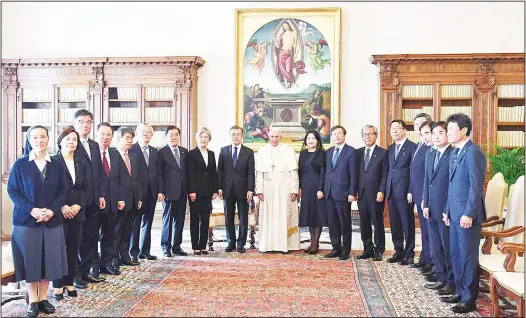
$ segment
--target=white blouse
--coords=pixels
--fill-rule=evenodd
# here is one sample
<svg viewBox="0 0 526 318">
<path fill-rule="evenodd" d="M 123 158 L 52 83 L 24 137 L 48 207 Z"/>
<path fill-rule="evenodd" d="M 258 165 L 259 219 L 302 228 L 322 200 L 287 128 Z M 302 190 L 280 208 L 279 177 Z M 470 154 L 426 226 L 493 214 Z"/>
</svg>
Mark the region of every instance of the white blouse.
<svg viewBox="0 0 526 318">
<path fill-rule="evenodd" d="M 75 163 L 73 159 L 64 159 L 69 172 L 73 181 L 73 184 L 75 184 L 76 177 L 75 174 Z"/>
<path fill-rule="evenodd" d="M 208 151 L 206 150 L 207 151 L 202 152 L 204 151 L 200 151 L 203 158 L 205 162 L 205 164 L 208 168 Z"/>
</svg>

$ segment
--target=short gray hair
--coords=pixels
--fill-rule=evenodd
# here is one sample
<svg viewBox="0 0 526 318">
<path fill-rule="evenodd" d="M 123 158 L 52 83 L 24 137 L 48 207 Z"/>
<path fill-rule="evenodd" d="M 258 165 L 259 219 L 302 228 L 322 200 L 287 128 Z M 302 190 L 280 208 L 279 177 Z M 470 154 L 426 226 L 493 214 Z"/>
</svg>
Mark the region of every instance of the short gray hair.
<svg viewBox="0 0 526 318">
<path fill-rule="evenodd" d="M 137 135 L 142 134 L 143 130 L 146 128 L 150 128 L 153 134 L 154 131 L 153 126 L 147 123 L 142 123 L 137 126 L 136 131 Z"/>
<path fill-rule="evenodd" d="M 367 124 L 368 125 L 363 126 L 361 130 L 361 134 L 363 135 L 363 131 L 364 129 L 373 128 L 376 135 L 378 135 L 378 129 L 377 127 L 373 125 Z"/>
<path fill-rule="evenodd" d="M 206 133 L 208 135 L 209 139 L 210 142 L 212 139 L 211 131 L 207 128 L 205 127 L 200 128 L 197 132 L 195 137 L 197 138 L 195 139 L 199 139 L 199 137 L 202 133 Z"/>
<path fill-rule="evenodd" d="M 135 137 L 135 133 L 133 129 L 129 127 L 119 127 L 116 132 L 116 136 L 119 141 L 126 133 L 129 133 L 133 136 L 131 137 Z"/>
</svg>

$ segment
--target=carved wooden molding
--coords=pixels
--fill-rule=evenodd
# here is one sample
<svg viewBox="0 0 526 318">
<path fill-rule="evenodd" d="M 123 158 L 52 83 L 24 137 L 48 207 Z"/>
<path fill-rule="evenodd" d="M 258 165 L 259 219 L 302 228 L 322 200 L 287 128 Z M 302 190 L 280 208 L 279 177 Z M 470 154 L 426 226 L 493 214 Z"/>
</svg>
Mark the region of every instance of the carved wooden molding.
<svg viewBox="0 0 526 318">
<path fill-rule="evenodd" d="M 383 65 L 382 64 L 381 77 L 381 84 L 383 88 L 389 90 L 393 89 L 397 89 L 398 85 L 399 85 L 398 70 L 398 65 L 393 63 L 388 63 Z"/>
<path fill-rule="evenodd" d="M 475 54 L 404 54 L 382 55 L 372 55 L 369 61 L 373 64 L 381 64 L 397 62 L 401 62 L 405 63 L 410 62 L 429 62 L 444 61 L 448 62 L 461 61 L 472 61 L 476 62 L 482 60 L 491 61 L 517 60 L 524 60 L 525 56 L 525 53 L 492 53 L 484 54 L 486 53 L 479 54 L 473 53 Z"/>
<path fill-rule="evenodd" d="M 98 67 L 93 67 L 91 73 L 91 78 L 89 82 L 88 83 L 90 90 L 100 91 L 102 90 L 104 86 L 103 77 L 104 73 L 103 72 L 103 67 L 96 66 Z"/>
<path fill-rule="evenodd" d="M 16 67 L 6 67 L 3 69 L 2 86 L 2 87 L 6 93 L 9 90 L 17 90 L 19 86 L 18 80 L 17 69 Z"/>
<path fill-rule="evenodd" d="M 493 77 L 494 71 L 493 63 L 489 62 L 481 62 L 483 63 L 478 63 L 477 68 L 477 76 L 476 83 L 479 89 L 492 89 L 494 86 L 496 82 L 494 75 Z M 483 105 L 487 104 L 483 102 Z"/>
</svg>

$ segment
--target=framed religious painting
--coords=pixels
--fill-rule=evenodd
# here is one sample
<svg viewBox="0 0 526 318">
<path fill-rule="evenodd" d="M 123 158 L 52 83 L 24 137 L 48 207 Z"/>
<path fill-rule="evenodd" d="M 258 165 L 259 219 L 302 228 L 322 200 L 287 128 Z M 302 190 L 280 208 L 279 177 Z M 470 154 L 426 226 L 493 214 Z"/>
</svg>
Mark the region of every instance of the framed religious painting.
<svg viewBox="0 0 526 318">
<path fill-rule="evenodd" d="M 300 150 L 307 130 L 318 130 L 326 149 L 330 142 L 330 127 L 340 123 L 340 38 L 341 8 L 309 8 L 307 9 L 236 9 L 236 90 L 237 124 L 244 128 L 244 144 L 253 149 L 257 149 L 269 142 L 269 129 L 276 126 L 282 133 L 282 142 L 292 146 L 296 150 Z"/>
</svg>

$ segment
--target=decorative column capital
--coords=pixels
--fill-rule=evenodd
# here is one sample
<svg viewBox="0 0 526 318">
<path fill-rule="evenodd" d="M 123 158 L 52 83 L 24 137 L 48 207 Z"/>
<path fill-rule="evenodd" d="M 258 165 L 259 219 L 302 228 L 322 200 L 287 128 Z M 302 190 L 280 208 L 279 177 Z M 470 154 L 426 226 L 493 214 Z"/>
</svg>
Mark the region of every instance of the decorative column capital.
<svg viewBox="0 0 526 318">
<path fill-rule="evenodd" d="M 3 69 L 2 86 L 3 90 L 7 93 L 7 92 L 16 93 L 16 91 L 19 87 L 18 79 L 17 74 L 17 68 L 15 67 L 5 67 Z"/>
</svg>

